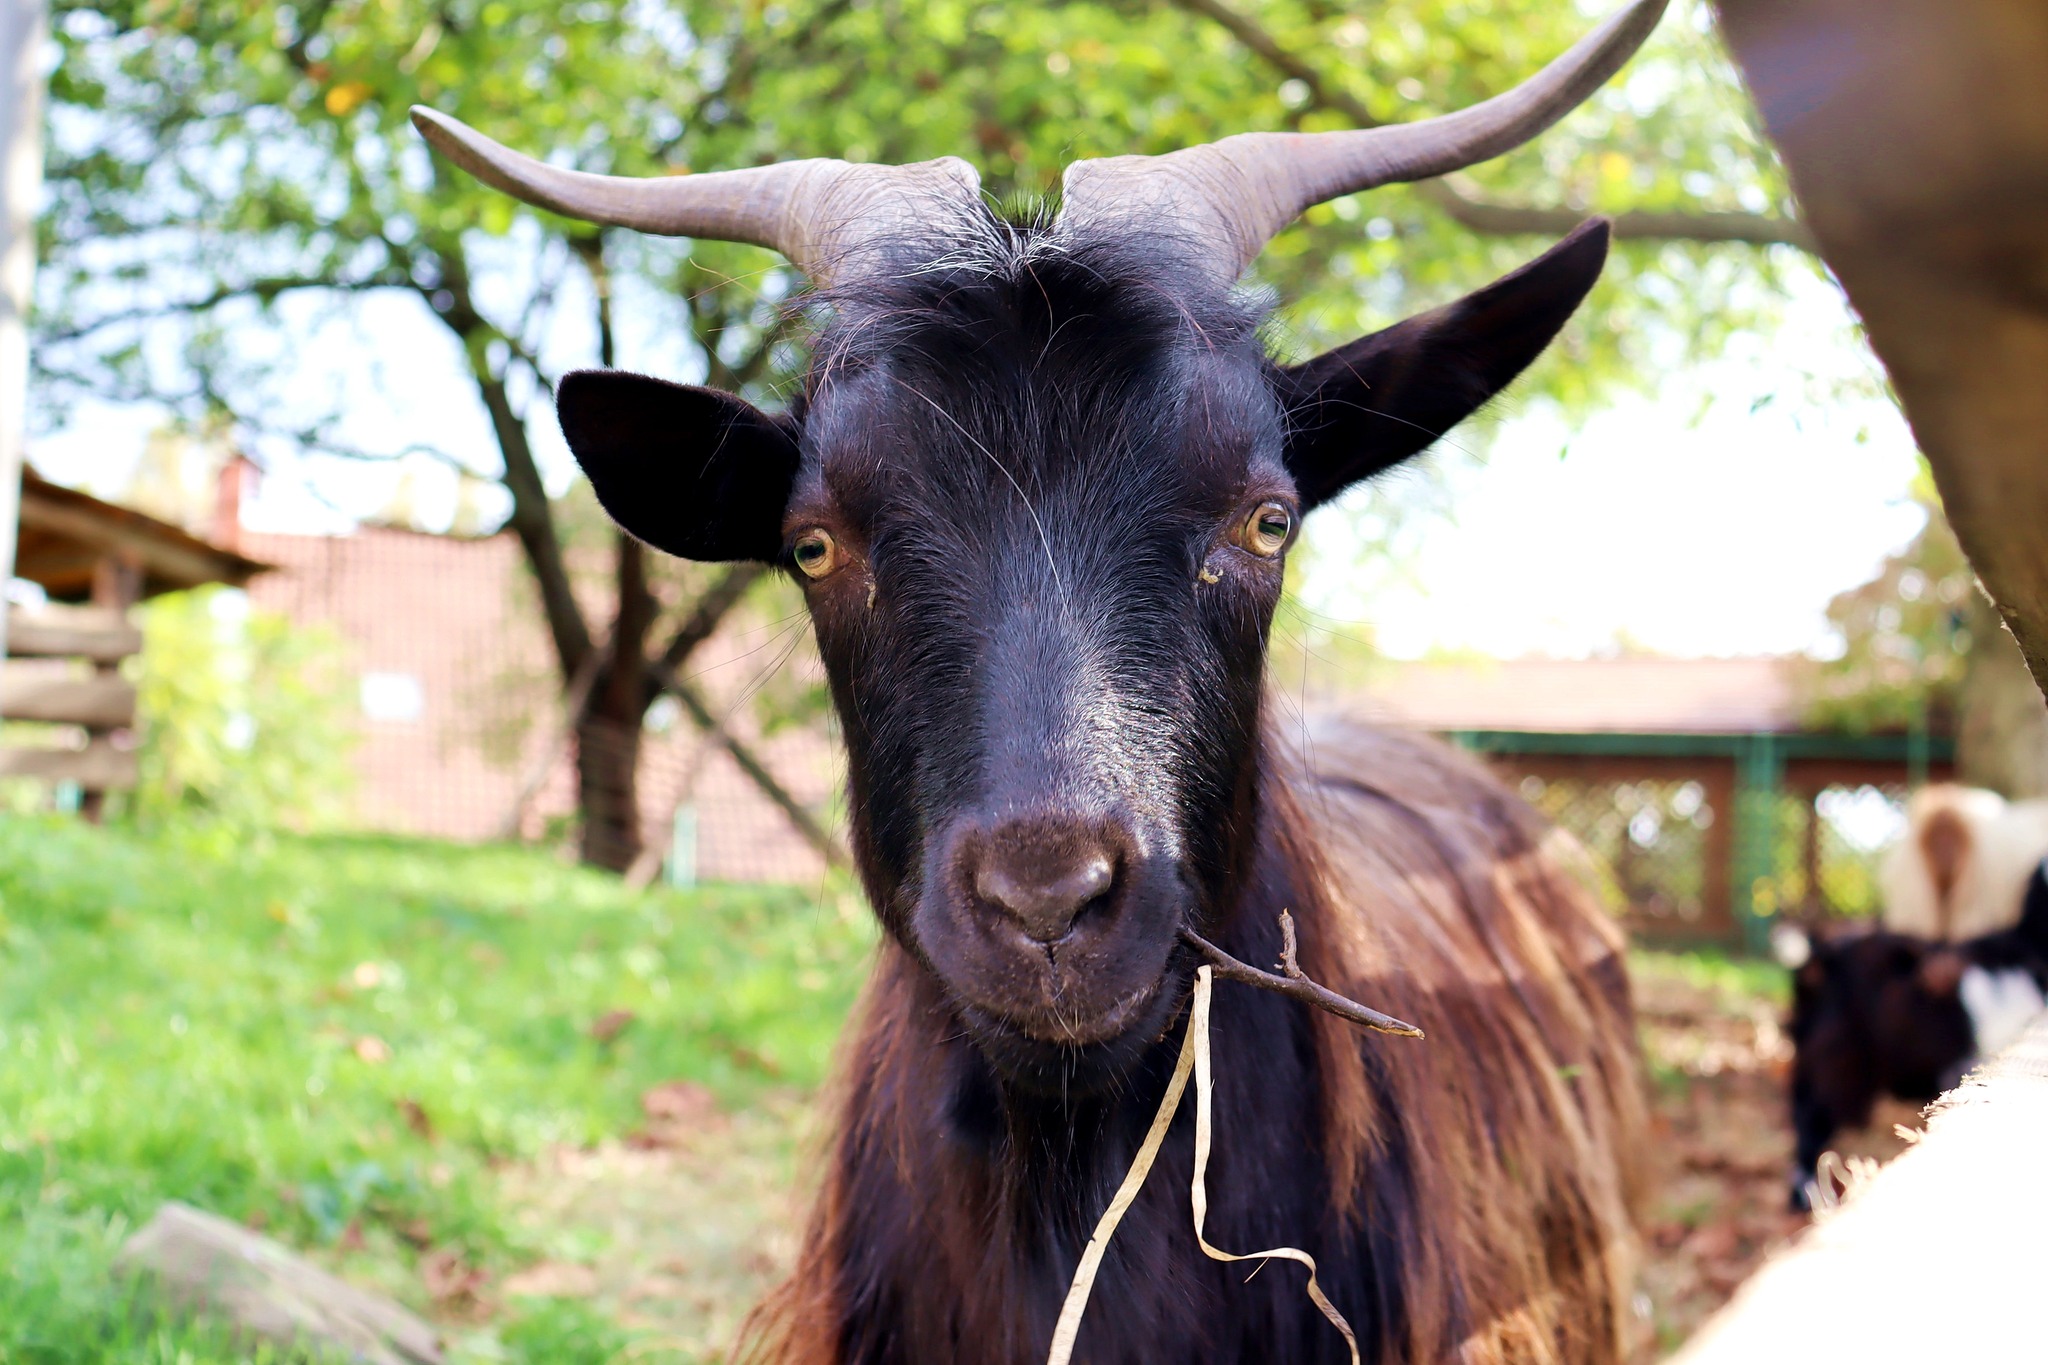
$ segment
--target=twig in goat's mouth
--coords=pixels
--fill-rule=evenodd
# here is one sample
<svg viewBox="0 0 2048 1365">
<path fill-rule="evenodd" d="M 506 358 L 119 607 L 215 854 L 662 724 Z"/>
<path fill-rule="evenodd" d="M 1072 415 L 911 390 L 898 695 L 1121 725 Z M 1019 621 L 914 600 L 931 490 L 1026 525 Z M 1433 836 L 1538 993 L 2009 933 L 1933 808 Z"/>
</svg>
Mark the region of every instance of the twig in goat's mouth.
<svg viewBox="0 0 2048 1365">
<path fill-rule="evenodd" d="M 1422 1029 L 1344 997 L 1312 980 L 1299 967 L 1296 960 L 1296 932 L 1290 912 L 1282 910 L 1279 917 L 1282 934 L 1281 968 L 1284 975 L 1275 975 L 1240 961 L 1187 927 L 1180 928 L 1180 938 L 1198 951 L 1215 969 L 1217 977 L 1273 991 L 1326 1011 L 1355 1024 L 1390 1035 L 1423 1039 Z"/>
</svg>

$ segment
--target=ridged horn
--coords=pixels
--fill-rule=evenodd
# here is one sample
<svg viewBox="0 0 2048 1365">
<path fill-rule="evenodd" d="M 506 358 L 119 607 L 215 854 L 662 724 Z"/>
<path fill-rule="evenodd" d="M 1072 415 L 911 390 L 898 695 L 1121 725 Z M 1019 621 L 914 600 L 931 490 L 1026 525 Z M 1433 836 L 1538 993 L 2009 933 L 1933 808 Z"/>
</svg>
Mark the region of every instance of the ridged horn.
<svg viewBox="0 0 2048 1365">
<path fill-rule="evenodd" d="M 901 166 L 860 164 L 819 157 L 739 170 L 646 178 L 600 175 L 554 166 L 512 150 L 439 111 L 416 105 L 410 113 L 415 127 L 438 152 L 482 181 L 523 201 L 582 221 L 657 234 L 749 243 L 775 249 L 818 283 L 844 282 L 874 250 L 906 235 L 928 234 L 949 215 L 966 221 L 979 209 L 980 177 L 967 162 L 953 157 Z"/>
<path fill-rule="evenodd" d="M 1310 206 L 1373 187 L 1434 177 L 1496 157 L 1535 137 L 1582 102 L 1631 56 L 1660 20 L 1667 0 L 1636 0 L 1520 86 L 1455 113 L 1408 124 L 1318 133 L 1248 133 L 1158 156 L 1121 156 L 1072 162 L 1065 171 L 1060 226 L 1070 232 L 1125 221 L 1174 223 L 1212 247 L 1218 269 L 1234 281 L 1274 236 Z"/>
</svg>

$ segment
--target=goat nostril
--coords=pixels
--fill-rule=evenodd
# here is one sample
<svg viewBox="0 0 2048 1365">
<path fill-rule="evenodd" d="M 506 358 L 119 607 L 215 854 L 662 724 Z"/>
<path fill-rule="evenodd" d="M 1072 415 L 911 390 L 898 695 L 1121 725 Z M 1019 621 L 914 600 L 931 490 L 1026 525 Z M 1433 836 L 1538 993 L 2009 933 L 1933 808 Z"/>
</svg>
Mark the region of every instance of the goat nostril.
<svg viewBox="0 0 2048 1365">
<path fill-rule="evenodd" d="M 1048 943 L 1065 935 L 1083 908 L 1110 890 L 1116 875 L 1108 856 L 1093 852 L 1079 863 L 1049 868 L 1030 859 L 1017 866 L 1002 858 L 991 858 L 976 869 L 972 883 L 978 896 L 1016 920 L 1031 937 Z"/>
</svg>

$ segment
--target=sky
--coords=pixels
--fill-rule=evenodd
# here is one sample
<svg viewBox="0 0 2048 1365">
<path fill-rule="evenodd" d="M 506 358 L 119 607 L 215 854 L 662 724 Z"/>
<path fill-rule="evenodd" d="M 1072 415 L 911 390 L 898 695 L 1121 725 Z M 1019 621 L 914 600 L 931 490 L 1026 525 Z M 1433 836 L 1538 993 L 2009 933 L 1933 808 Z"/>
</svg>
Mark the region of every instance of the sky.
<svg viewBox="0 0 2048 1365">
<path fill-rule="evenodd" d="M 1658 393 L 1626 395 L 1609 408 L 1573 423 L 1542 407 L 1510 417 L 1477 455 L 1437 456 L 1436 479 L 1389 491 L 1441 505 L 1441 513 L 1423 517 L 1396 580 L 1357 587 L 1329 564 L 1304 594 L 1327 620 L 1358 623 L 1393 658 L 1416 658 L 1435 653 L 1582 657 L 1633 648 L 1686 657 L 1830 651 L 1824 611 L 1831 596 L 1866 580 L 1925 523 L 1908 494 L 1919 463 L 1910 430 L 1873 381 L 1877 373 L 1832 285 L 1816 280 L 1796 293 L 1783 325 L 1771 335 L 1740 339 L 1720 361 L 1667 375 Z M 1304 528 L 1307 537 L 1344 533 L 1317 515 Z M 1353 501 L 1369 508 L 1377 490 Z"/>
<path fill-rule="evenodd" d="M 1310 517 L 1304 598 L 1330 624 L 1356 626 L 1395 659 L 1446 653 L 1580 657 L 1634 648 L 1687 657 L 1828 650 L 1824 609 L 1831 596 L 1862 581 L 1918 531 L 1923 517 L 1906 497 L 1917 464 L 1910 432 L 1873 383 L 1874 370 L 1833 287 L 1817 277 L 1798 286 L 1781 326 L 1769 334 L 1738 337 L 1717 361 L 1664 374 L 1657 393 L 1625 394 L 1606 409 L 1570 421 L 1544 404 L 1518 406 L 1511 392 L 1491 437 L 1463 437 L 1422 476 L 1399 477 L 1346 499 L 1352 511 L 1398 517 L 1403 527 L 1396 571 L 1346 563 L 1354 523 L 1340 510 Z M 402 314 L 417 302 L 392 295 L 345 322 L 309 314 L 286 388 L 307 409 L 348 411 L 345 433 L 361 447 L 394 452 L 417 440 L 488 459 L 488 432 L 452 342 Z M 327 461 L 306 469 L 277 461 L 245 518 L 258 529 L 332 533 L 389 508 L 403 477 L 411 506 L 429 528 L 444 526 L 455 509 L 456 478 L 424 455 L 392 467 Z M 92 403 L 76 409 L 70 426 L 35 439 L 30 457 L 48 476 L 118 495 L 160 412 Z M 690 380 L 658 343 L 657 300 L 625 301 L 623 365 Z M 573 321 L 589 314 L 566 282 L 554 344 L 568 362 L 591 349 Z M 558 491 L 576 475 L 551 421 L 533 423 L 543 464 Z"/>
</svg>

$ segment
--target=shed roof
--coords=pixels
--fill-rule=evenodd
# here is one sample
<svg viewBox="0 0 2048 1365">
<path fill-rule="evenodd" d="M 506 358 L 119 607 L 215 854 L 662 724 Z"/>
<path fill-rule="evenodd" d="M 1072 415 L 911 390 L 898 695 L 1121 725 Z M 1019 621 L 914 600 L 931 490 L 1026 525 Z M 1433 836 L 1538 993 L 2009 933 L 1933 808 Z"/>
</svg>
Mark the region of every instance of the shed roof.
<svg viewBox="0 0 2048 1365">
<path fill-rule="evenodd" d="M 142 569 L 144 597 L 217 582 L 241 585 L 269 566 L 208 541 L 176 525 L 47 480 L 32 470 L 24 467 L 15 575 L 39 584 L 54 600 L 77 601 L 90 597 L 96 563 L 110 555 L 131 555 Z"/>
<path fill-rule="evenodd" d="M 1581 660 L 1523 659 L 1462 664 L 1403 664 L 1366 690 L 1366 709 L 1413 727 L 1436 731 L 1498 730 L 1568 733 L 1657 733 L 1724 734 L 1789 733 L 1802 729 L 1790 660 L 1780 657 L 1620 658 Z"/>
</svg>

